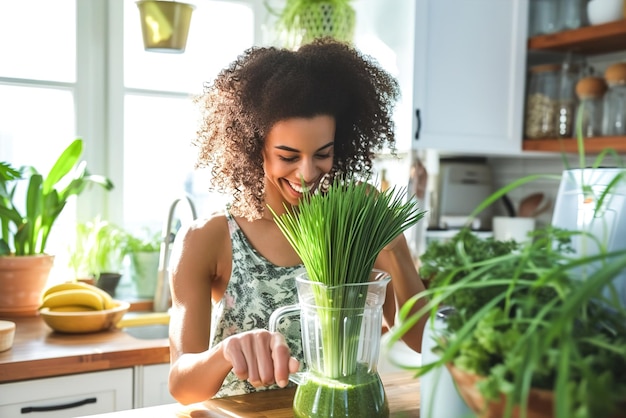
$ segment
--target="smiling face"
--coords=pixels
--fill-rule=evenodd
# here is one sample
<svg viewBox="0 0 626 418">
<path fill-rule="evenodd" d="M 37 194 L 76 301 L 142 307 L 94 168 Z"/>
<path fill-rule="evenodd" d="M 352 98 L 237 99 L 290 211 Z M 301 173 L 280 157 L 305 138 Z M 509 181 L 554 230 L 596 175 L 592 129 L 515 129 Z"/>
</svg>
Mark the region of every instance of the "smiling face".
<svg viewBox="0 0 626 418">
<path fill-rule="evenodd" d="M 263 150 L 265 181 L 265 203 L 270 205 L 278 214 L 283 212 L 283 202 L 290 206 L 297 205 L 303 193 L 302 182 L 308 190 L 313 191 L 317 188 L 323 176 L 331 170 L 333 165 L 334 147 L 335 121 L 333 117 L 325 115 L 308 118 L 293 118 L 277 122 L 271 129 L 266 138 Z"/>
</svg>

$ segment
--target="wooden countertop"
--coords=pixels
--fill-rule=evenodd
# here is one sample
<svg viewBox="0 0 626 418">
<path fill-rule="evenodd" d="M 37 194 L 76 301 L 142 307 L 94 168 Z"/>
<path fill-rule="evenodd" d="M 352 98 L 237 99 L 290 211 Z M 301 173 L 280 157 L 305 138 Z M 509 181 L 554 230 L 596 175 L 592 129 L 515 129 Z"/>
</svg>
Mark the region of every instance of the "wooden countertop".
<svg viewBox="0 0 626 418">
<path fill-rule="evenodd" d="M 153 407 L 142 408 L 92 416 L 91 418 L 209 418 L 224 418 L 228 417 L 249 418 L 293 418 L 292 404 L 295 388 L 288 389 L 275 390 L 211 400 L 202 403 L 185 406 L 178 404 L 170 404 Z M 381 374 L 390 409 L 390 417 L 398 418 L 411 417 L 419 417 L 419 382 L 409 371 Z"/>
<path fill-rule="evenodd" d="M 13 346 L 9 351 L 0 352 L 0 383 L 46 377 L 127 367 L 138 365 L 169 363 L 169 339 L 139 340 L 117 329 L 103 332 L 84 334 L 63 334 L 51 330 L 40 317 L 30 317 L 28 318 L 0 318 L 10 320 L 16 323 L 16 332 Z"/>
</svg>

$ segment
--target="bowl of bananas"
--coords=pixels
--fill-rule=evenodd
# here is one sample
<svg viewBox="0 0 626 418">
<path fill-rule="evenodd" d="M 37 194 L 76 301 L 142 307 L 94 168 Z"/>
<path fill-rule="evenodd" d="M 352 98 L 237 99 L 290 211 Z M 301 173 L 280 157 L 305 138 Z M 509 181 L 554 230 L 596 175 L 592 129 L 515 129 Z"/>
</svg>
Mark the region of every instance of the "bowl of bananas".
<svg viewBox="0 0 626 418">
<path fill-rule="evenodd" d="M 43 292 L 39 313 L 47 325 L 55 331 L 66 333 L 86 333 L 102 331 L 114 328 L 128 310 L 131 305 L 127 302 L 113 299 L 107 292 L 93 285 L 80 282 L 68 282 L 51 286 Z"/>
</svg>

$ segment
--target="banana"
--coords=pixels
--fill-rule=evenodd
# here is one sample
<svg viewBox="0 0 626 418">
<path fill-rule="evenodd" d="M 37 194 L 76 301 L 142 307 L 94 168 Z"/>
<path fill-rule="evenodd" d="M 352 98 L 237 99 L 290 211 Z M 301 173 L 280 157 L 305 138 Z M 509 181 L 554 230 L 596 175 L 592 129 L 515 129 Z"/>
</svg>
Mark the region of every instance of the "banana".
<svg viewBox="0 0 626 418">
<path fill-rule="evenodd" d="M 79 289 L 84 289 L 84 283 L 76 282 L 66 282 L 54 285 L 53 285 L 46 289 L 42 295 L 41 300 L 45 299 L 49 295 L 56 292 L 64 290 Z"/>
<path fill-rule="evenodd" d="M 83 283 L 82 285 L 91 290 L 99 294 L 101 297 L 103 301 L 103 305 L 105 310 L 111 309 L 117 306 L 117 305 L 111 295 L 99 287 Z"/>
<path fill-rule="evenodd" d="M 42 296 L 42 302 L 48 296 L 52 294 L 60 291 L 69 290 L 82 289 L 91 291 L 97 294 L 102 298 L 103 302 L 104 309 L 110 309 L 115 308 L 116 304 L 111 296 L 105 291 L 93 285 L 81 282 L 67 282 L 63 283 L 57 284 L 46 289 Z"/>
<path fill-rule="evenodd" d="M 66 306 L 62 306 L 51 308 L 50 307 L 50 311 L 57 312 L 91 312 L 96 311 L 92 308 L 87 306 L 79 305 L 68 305 Z"/>
<path fill-rule="evenodd" d="M 101 295 L 89 289 L 69 289 L 67 290 L 61 290 L 48 295 L 43 300 L 40 308 L 54 308 L 71 305 L 78 305 L 90 307 L 96 310 L 104 310 L 104 301 Z"/>
</svg>

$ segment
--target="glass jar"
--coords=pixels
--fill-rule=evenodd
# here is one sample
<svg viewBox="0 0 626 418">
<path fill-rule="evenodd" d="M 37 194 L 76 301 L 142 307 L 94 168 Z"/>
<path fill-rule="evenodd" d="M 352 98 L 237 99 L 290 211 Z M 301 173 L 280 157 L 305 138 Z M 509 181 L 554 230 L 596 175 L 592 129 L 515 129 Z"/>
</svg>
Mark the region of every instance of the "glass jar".
<svg viewBox="0 0 626 418">
<path fill-rule="evenodd" d="M 615 63 L 607 68 L 605 72 L 605 79 L 608 86 L 608 90 L 603 99 L 603 120 L 602 133 L 606 136 L 622 136 L 626 135 L 626 63 Z"/>
<path fill-rule="evenodd" d="M 557 21 L 558 5 L 557 0 L 531 0 L 529 11 L 529 37 L 554 33 L 557 31 Z"/>
<path fill-rule="evenodd" d="M 586 10 L 587 0 L 558 0 L 557 20 L 556 27 L 557 31 L 562 31 L 576 29 L 586 25 Z"/>
<path fill-rule="evenodd" d="M 530 68 L 529 86 L 526 102 L 525 126 L 524 131 L 526 138 L 535 139 L 556 137 L 555 126 L 555 118 L 557 106 L 557 102 L 556 97 L 557 93 L 558 71 L 560 66 L 555 64 L 546 64 L 535 66 Z"/>
<path fill-rule="evenodd" d="M 576 114 L 581 120 L 576 123 L 576 127 L 580 126 L 583 138 L 588 138 L 602 136 L 602 100 L 607 88 L 606 82 L 603 78 L 594 76 L 589 76 L 580 79 L 576 86 L 576 93 L 579 100 L 578 110 Z M 575 131 L 574 137 L 577 136 Z"/>
<path fill-rule="evenodd" d="M 577 101 L 575 89 L 579 76 L 578 71 L 578 66 L 566 60 L 561 67 L 559 74 L 557 100 L 555 120 L 555 128 L 556 136 L 560 138 L 571 138 L 574 131 L 575 110 L 577 105 Z"/>
</svg>

